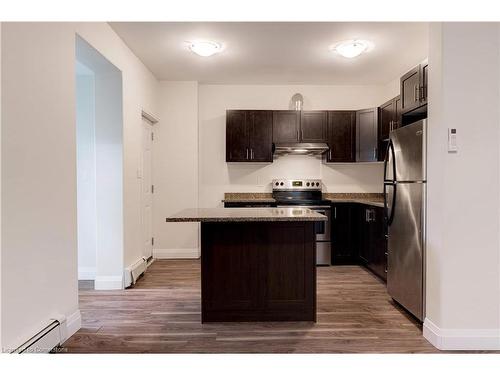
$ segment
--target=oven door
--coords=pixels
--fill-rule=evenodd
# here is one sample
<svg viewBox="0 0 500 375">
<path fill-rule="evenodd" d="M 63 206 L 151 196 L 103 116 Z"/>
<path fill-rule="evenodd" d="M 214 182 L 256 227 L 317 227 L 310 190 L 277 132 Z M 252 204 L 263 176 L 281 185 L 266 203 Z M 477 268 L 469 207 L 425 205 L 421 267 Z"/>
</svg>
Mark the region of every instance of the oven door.
<svg viewBox="0 0 500 375">
<path fill-rule="evenodd" d="M 331 241 L 331 206 L 299 206 L 302 208 L 308 208 L 314 211 L 327 216 L 327 221 L 319 221 L 315 222 L 316 241 Z M 284 205 L 279 205 L 276 207 L 291 207 Z"/>
<path fill-rule="evenodd" d="M 331 235 L 331 208 L 315 208 L 311 207 L 311 209 L 321 214 L 325 215 L 329 219 L 326 221 L 319 221 L 315 223 L 316 241 L 330 241 Z"/>
</svg>

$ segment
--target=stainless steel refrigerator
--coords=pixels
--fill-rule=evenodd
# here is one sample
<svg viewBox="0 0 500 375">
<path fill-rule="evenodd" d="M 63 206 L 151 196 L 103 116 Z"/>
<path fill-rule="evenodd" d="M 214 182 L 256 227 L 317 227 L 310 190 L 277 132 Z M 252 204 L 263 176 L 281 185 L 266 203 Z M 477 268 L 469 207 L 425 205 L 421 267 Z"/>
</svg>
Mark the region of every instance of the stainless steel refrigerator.
<svg viewBox="0 0 500 375">
<path fill-rule="evenodd" d="M 424 307 L 425 234 L 426 184 L 426 119 L 400 128 L 391 132 L 384 167 L 384 192 L 388 231 L 388 246 L 387 289 L 391 297 L 422 322 L 424 315 Z"/>
</svg>

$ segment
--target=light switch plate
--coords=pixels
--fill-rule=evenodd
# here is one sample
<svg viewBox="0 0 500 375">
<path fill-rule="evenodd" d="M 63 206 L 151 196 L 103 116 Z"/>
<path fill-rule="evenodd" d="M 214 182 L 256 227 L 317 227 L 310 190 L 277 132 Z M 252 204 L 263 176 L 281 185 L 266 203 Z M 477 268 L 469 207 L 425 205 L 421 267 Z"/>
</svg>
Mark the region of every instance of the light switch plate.
<svg viewBox="0 0 500 375">
<path fill-rule="evenodd" d="M 449 128 L 448 131 L 448 152 L 453 152 L 453 153 L 458 151 L 457 142 L 457 129 L 455 128 Z"/>
</svg>

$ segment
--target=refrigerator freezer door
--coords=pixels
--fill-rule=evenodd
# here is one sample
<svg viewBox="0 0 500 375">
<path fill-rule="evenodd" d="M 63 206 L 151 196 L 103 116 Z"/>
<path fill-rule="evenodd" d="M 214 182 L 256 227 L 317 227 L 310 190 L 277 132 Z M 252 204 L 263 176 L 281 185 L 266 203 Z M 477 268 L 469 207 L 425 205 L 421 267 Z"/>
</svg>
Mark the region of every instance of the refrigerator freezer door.
<svg viewBox="0 0 500 375">
<path fill-rule="evenodd" d="M 425 149 L 425 135 L 426 121 L 422 120 L 400 128 L 390 133 L 390 139 L 394 148 L 394 162 L 390 157 L 389 161 L 395 163 L 395 180 L 399 182 L 412 181 L 426 181 L 425 160 L 424 161 Z"/>
<path fill-rule="evenodd" d="M 423 200 L 426 183 L 399 183 L 397 187 L 393 211 L 394 218 L 388 229 L 389 234 L 388 245 L 388 275 L 387 282 L 388 294 L 420 320 L 423 320 L 423 262 L 424 258 L 423 249 Z"/>
</svg>

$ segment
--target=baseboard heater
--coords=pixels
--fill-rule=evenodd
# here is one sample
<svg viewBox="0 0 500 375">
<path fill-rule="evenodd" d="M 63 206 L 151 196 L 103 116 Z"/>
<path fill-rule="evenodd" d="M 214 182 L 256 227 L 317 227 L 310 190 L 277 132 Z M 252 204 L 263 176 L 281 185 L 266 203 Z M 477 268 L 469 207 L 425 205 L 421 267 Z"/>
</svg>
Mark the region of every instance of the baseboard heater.
<svg viewBox="0 0 500 375">
<path fill-rule="evenodd" d="M 54 348 L 59 347 L 62 342 L 61 325 L 61 321 L 55 319 L 51 319 L 50 323 L 45 327 L 20 346 L 11 353 L 50 353 Z"/>
<path fill-rule="evenodd" d="M 148 259 L 145 257 L 143 257 L 130 266 L 125 269 L 124 278 L 124 284 L 125 288 L 135 284 L 140 275 L 141 275 L 145 272 L 147 268 L 150 263 L 148 263 Z"/>
</svg>

